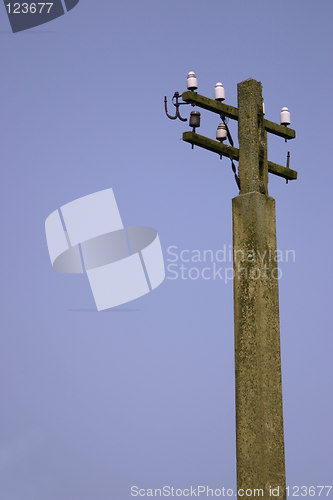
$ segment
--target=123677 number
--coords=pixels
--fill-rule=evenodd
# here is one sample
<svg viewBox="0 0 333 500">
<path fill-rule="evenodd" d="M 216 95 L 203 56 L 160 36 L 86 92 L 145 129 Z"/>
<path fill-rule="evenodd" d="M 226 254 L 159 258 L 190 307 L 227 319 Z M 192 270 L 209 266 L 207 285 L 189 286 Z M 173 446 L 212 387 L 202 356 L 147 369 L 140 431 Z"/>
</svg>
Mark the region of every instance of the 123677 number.
<svg viewBox="0 0 333 500">
<path fill-rule="evenodd" d="M 6 4 L 8 14 L 40 14 L 44 13 L 49 14 L 51 11 L 54 3 L 43 3 L 45 2 L 31 3 L 29 4 L 25 2 L 22 3 L 16 2 Z"/>
</svg>

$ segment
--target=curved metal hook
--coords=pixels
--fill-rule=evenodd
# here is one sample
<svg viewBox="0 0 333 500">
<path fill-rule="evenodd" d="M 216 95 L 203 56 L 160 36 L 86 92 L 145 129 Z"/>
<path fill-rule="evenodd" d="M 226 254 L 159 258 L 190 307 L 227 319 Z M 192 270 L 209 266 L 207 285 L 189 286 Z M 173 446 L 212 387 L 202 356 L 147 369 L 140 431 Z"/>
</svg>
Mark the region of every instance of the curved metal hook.
<svg viewBox="0 0 333 500">
<path fill-rule="evenodd" d="M 167 98 L 165 95 L 164 100 L 165 108 L 165 112 L 168 118 L 172 119 L 173 120 L 177 118 L 177 112 L 175 116 L 171 116 L 168 112 L 167 107 Z"/>
<path fill-rule="evenodd" d="M 175 116 L 171 116 L 168 112 L 167 107 L 167 98 L 165 95 L 164 102 L 165 106 L 165 110 L 167 117 L 173 120 L 177 119 L 178 117 L 181 121 L 186 122 L 187 120 L 187 118 L 183 118 L 180 114 L 179 110 L 179 106 L 182 104 L 188 104 L 186 103 L 179 103 L 179 98 L 180 96 L 178 92 L 175 92 L 174 96 L 172 98 L 172 102 L 173 104 L 176 108 L 176 112 Z M 174 102 L 174 98 L 175 100 L 177 102 Z"/>
</svg>

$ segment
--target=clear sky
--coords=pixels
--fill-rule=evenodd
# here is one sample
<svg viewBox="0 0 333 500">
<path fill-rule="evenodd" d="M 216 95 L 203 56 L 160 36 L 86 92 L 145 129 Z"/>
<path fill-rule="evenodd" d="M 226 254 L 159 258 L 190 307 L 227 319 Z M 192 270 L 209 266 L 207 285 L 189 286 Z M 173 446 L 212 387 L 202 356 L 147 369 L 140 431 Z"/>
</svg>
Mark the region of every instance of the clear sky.
<svg viewBox="0 0 333 500">
<path fill-rule="evenodd" d="M 286 185 L 283 179 L 270 177 L 269 192 L 276 200 L 279 250 L 295 250 L 295 262 L 281 262 L 280 312 L 287 481 L 289 485 L 332 485 L 332 265 L 332 0 L 256 1 L 195 0 L 141 1 L 82 0 L 70 13 L 41 27 L 12 35 L 4 6 L 0 9 L 1 93 L 1 235 L 0 434 L 0 500 L 129 500 L 131 485 L 149 488 L 171 485 L 180 488 L 198 484 L 236 488 L 232 281 L 168 279 L 152 293 L 118 308 L 97 314 L 86 277 L 57 274 L 50 265 L 44 231 L 44 220 L 53 210 L 76 198 L 112 186 L 125 224 L 152 226 L 158 230 L 166 260 L 171 258 L 168 250 L 214 250 L 227 248 L 232 244 L 231 199 L 238 194 L 228 160 L 181 142 L 181 135 L 189 125 L 166 119 L 163 108 L 163 97 L 185 89 L 187 71 L 196 71 L 200 93 L 212 97 L 216 81 L 224 82 L 228 104 L 237 106 L 237 83 L 249 77 L 262 81 L 267 118 L 278 122 L 281 106 L 288 106 L 297 138 L 286 145 L 282 138 L 269 137 L 269 160 L 285 165 L 287 151 L 291 152 L 291 167 L 299 171 L 299 179 Z M 201 133 L 214 138 L 219 119 L 203 111 Z"/>
</svg>

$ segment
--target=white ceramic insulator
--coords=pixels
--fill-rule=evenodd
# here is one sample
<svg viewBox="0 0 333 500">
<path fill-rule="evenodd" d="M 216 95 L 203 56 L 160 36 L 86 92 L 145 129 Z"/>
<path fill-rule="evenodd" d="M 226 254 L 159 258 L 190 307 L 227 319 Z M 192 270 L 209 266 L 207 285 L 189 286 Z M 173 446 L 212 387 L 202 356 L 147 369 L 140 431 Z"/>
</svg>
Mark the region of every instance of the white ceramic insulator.
<svg viewBox="0 0 333 500">
<path fill-rule="evenodd" d="M 280 121 L 281 125 L 288 125 L 291 123 L 290 118 L 290 113 L 287 107 L 283 107 L 280 114 Z"/>
<path fill-rule="evenodd" d="M 218 82 L 215 87 L 214 93 L 215 97 L 215 100 L 220 101 L 224 101 L 225 99 L 225 90 L 222 83 L 220 82 Z"/>
<path fill-rule="evenodd" d="M 224 141 L 227 137 L 227 131 L 226 126 L 222 123 L 220 123 L 217 129 L 216 134 L 216 139 L 220 141 Z"/>
<path fill-rule="evenodd" d="M 189 72 L 187 78 L 187 89 L 190 90 L 195 90 L 198 88 L 198 84 L 196 76 L 194 72 Z"/>
</svg>

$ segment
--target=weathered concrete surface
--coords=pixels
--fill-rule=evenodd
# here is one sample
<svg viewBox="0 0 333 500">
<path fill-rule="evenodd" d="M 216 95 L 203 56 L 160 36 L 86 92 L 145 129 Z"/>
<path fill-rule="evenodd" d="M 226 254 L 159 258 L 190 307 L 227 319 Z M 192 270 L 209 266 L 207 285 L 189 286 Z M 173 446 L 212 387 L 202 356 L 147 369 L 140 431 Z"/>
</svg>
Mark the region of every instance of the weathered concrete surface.
<svg viewBox="0 0 333 500">
<path fill-rule="evenodd" d="M 267 150 L 267 134 L 264 127 L 263 102 L 262 93 L 262 86 L 260 82 L 250 79 L 238 84 L 238 105 L 239 109 L 238 122 L 239 154 L 239 163 L 240 193 L 243 194 L 249 192 L 257 191 L 268 195 L 267 187 L 268 179 Z"/>
<path fill-rule="evenodd" d="M 259 497 L 269 499 L 274 498 L 285 499 L 285 470 L 280 351 L 279 320 L 278 273 L 276 258 L 276 238 L 275 205 L 274 199 L 259 192 L 248 192 L 233 199 L 234 286 L 235 330 L 236 407 L 237 471 L 237 489 L 264 489 L 264 496 Z M 269 488 L 279 488 L 279 495 L 273 495 Z M 242 498 L 258 499 L 259 495 L 255 494 L 251 496 L 238 496 Z"/>
</svg>

